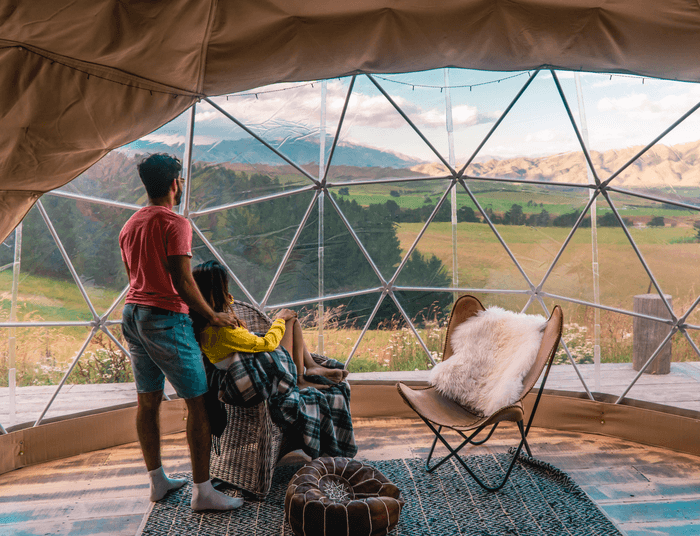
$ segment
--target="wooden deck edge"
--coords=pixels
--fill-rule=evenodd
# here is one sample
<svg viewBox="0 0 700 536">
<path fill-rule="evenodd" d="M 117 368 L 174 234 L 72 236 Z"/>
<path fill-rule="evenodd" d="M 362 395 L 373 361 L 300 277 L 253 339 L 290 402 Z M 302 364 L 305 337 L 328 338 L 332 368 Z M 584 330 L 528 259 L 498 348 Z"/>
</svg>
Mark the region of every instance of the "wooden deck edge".
<svg viewBox="0 0 700 536">
<path fill-rule="evenodd" d="M 616 405 L 614 396 L 594 393 L 595 401 L 591 401 L 584 393 L 546 390 L 540 402 L 533 426 L 557 430 L 597 434 L 613 437 L 693 455 L 700 456 L 700 412 L 636 400 L 628 400 Z M 375 383 L 364 382 L 352 386 L 351 410 L 353 417 L 362 418 L 417 418 L 416 414 L 406 405 L 398 393 L 394 382 L 383 381 Z M 529 416 L 536 397 L 531 392 L 525 399 L 525 408 Z M 428 387 L 427 382 L 407 382 L 413 387 Z"/>
<path fill-rule="evenodd" d="M 555 430 L 599 434 L 694 455 L 700 456 L 700 412 L 633 400 L 617 405 L 611 395 L 595 394 L 594 402 L 581 393 L 547 390 L 542 397 L 533 426 Z M 137 441 L 135 426 L 136 407 L 131 406 L 86 415 L 72 416 L 38 426 L 20 429 L 0 436 L 0 474 L 23 467 Z M 417 418 L 416 414 L 405 404 L 396 389 L 395 381 L 384 381 L 352 383 L 351 412 L 356 419 L 389 418 Z M 182 398 L 163 402 L 161 413 L 161 430 L 164 435 L 185 430 L 187 410 Z M 530 412 L 536 396 L 530 393 L 525 400 L 526 411 Z M 427 386 L 427 382 L 411 381 L 413 387 Z"/>
<path fill-rule="evenodd" d="M 0 436 L 0 474 L 23 467 L 137 441 L 135 422 L 136 407 L 132 406 L 94 414 L 77 416 L 9 432 Z M 164 435 L 185 430 L 187 410 L 183 399 L 177 399 L 163 402 L 161 406 L 161 430 Z"/>
</svg>

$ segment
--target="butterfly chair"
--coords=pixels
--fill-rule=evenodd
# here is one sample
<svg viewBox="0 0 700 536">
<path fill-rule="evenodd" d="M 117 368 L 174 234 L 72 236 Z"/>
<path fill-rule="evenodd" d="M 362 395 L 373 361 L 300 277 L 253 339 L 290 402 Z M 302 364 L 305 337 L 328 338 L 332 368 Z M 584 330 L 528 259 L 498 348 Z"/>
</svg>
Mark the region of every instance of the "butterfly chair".
<svg viewBox="0 0 700 536">
<path fill-rule="evenodd" d="M 527 439 L 561 336 L 563 321 L 562 311 L 559 306 L 555 306 L 545 328 L 535 362 L 523 380 L 523 392 L 515 403 L 501 408 L 491 414 L 486 415 L 462 405 L 442 395 L 433 387 L 413 389 L 400 382 L 396 386 L 407 405 L 417 413 L 435 435 L 426 463 L 426 470 L 430 473 L 454 456 L 480 486 L 489 491 L 497 491 L 504 486 L 523 447 L 532 456 Z M 502 481 L 494 486 L 484 482 L 472 471 L 458 453 L 466 445 L 482 445 L 490 438 L 500 422 L 515 422 L 519 430 L 521 439 Z M 465 295 L 459 298 L 453 308 L 448 327 L 443 353 L 443 361 L 452 356 L 451 336 L 457 326 L 484 309 L 480 301 L 472 296 Z M 523 422 L 525 414 L 522 401 L 535 385 L 546 365 L 546 369 L 526 427 Z M 441 433 L 444 427 L 456 431 L 464 440 L 454 449 Z M 430 463 L 438 438 L 450 453 L 431 467 Z M 478 435 L 488 427 L 492 427 L 485 438 L 477 440 Z"/>
<path fill-rule="evenodd" d="M 270 490 L 274 468 L 281 457 L 301 445 L 301 439 L 284 435 L 281 429 L 272 420 L 268 403 L 264 401 L 256 406 L 248 408 L 226 404 L 227 424 L 220 441 L 220 452 L 211 449 L 210 475 L 255 495 L 259 498 L 264 498 Z M 253 332 L 267 332 L 272 322 L 264 312 L 254 306 L 244 302 L 235 301 L 232 306 L 235 314 L 246 323 L 248 329 Z M 325 364 L 326 357 L 311 353 L 314 360 L 321 365 Z"/>
</svg>

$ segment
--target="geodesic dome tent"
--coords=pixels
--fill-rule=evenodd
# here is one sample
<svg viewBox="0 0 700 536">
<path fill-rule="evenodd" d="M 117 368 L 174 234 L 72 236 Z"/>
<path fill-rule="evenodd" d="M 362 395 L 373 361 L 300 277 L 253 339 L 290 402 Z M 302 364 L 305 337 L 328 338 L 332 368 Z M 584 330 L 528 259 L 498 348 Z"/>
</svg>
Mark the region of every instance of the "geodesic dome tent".
<svg viewBox="0 0 700 536">
<path fill-rule="evenodd" d="M 31 355 L 45 354 L 41 367 L 57 369 L 31 379 L 49 384 L 30 420 L 39 425 L 79 372 L 89 384 L 114 371 L 81 369 L 88 352 L 101 364 L 96 336 L 116 354 L 123 350 L 116 328 L 124 274 L 111 235 L 145 200 L 133 173 L 134 155 L 160 149 L 182 157 L 188 186 L 182 211 L 192 222 L 200 258 L 218 258 L 232 271 L 236 297 L 267 307 L 316 307 L 316 343 L 331 348 L 331 332 L 350 341 L 332 356 L 370 364 L 426 369 L 434 362 L 439 342 L 431 341 L 430 320 L 438 324 L 454 293 L 471 292 L 488 296 L 484 301 L 533 312 L 547 311 L 556 300 L 568 302 L 578 327 L 570 327 L 563 358 L 577 374 L 569 388 L 593 401 L 576 349 L 598 363 L 606 348 L 624 361 L 634 321 L 649 321 L 663 332 L 640 352 L 642 365 L 612 399 L 643 398 L 638 382 L 672 342 L 697 362 L 696 278 L 693 267 L 697 177 L 692 134 L 667 147 L 660 142 L 692 127 L 700 97 L 691 83 L 700 80 L 696 57 L 700 7 L 682 2 L 477 2 L 460 0 L 427 6 L 420 2 L 338 4 L 330 2 L 171 2 L 165 3 L 73 2 L 67 7 L 45 2 L 0 7 L 3 107 L 0 238 L 7 239 L 0 266 L 20 268 L 13 250 L 26 250 L 21 280 L 1 271 L 6 316 L 1 325 L 15 345 L 24 332 Z M 639 135 L 637 123 L 625 133 L 613 118 L 637 102 L 642 122 L 662 113 L 667 124 L 610 150 L 596 130 Z M 613 80 L 636 83 L 637 101 L 601 97 L 596 108 L 584 108 L 584 93 Z M 567 145 L 537 129 L 538 122 L 547 123 L 554 106 L 569 125 Z M 69 281 L 83 302 L 75 313 L 61 301 L 62 288 L 39 291 L 46 279 Z M 373 340 L 367 335 L 393 326 L 410 339 Z M 633 297 L 654 295 L 655 312 L 634 310 Z M 69 354 L 57 360 L 47 340 L 66 339 Z M 407 361 L 386 350 L 397 346 L 418 348 Z M 13 230 L 34 205 L 24 224 L 24 243 Z M 336 310 L 334 332 L 320 320 Z M 37 297 L 19 311 L 22 294 Z M 648 225 L 655 216 L 677 225 Z M 496 103 L 482 110 L 476 105 L 487 97 Z M 510 135 L 498 138 L 516 114 Z M 641 180 L 642 163 L 654 178 Z M 683 409 L 700 409 L 693 399 Z"/>
</svg>

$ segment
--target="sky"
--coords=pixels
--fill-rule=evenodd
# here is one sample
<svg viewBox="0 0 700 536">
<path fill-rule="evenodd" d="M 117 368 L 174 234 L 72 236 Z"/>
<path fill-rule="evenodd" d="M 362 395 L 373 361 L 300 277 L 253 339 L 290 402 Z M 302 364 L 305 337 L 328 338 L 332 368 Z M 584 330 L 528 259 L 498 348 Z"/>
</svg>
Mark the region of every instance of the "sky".
<svg viewBox="0 0 700 536">
<path fill-rule="evenodd" d="M 438 162 L 437 152 L 449 161 L 449 140 L 446 124 L 447 99 L 451 103 L 455 160 L 458 164 L 470 157 L 504 111 L 527 82 L 531 72 L 495 72 L 454 69 L 440 70 L 394 75 L 375 75 L 374 80 L 423 134 L 429 143 L 423 140 L 368 77 L 357 76 L 339 138 L 340 143 L 352 143 L 394 152 L 420 161 Z M 647 144 L 700 100 L 700 85 L 620 75 L 580 73 L 580 84 L 590 149 L 603 151 Z M 536 157 L 579 150 L 580 146 L 551 73 L 543 70 L 534 79 L 477 155 L 480 159 L 522 156 Z M 212 100 L 256 133 L 279 144 L 291 139 L 320 140 L 323 83 L 317 81 L 274 85 Z M 219 141 L 247 136 L 239 127 L 204 101 L 196 107 L 195 144 L 212 144 Z M 328 80 L 325 85 L 326 97 L 325 132 L 334 137 L 350 85 L 350 78 Z M 700 140 L 700 113 L 696 113 L 666 136 L 660 143 L 671 145 Z M 185 142 L 187 113 L 144 138 L 171 144 Z M 581 120 L 574 74 L 558 70 L 557 75 L 573 116 L 580 126 Z"/>
</svg>

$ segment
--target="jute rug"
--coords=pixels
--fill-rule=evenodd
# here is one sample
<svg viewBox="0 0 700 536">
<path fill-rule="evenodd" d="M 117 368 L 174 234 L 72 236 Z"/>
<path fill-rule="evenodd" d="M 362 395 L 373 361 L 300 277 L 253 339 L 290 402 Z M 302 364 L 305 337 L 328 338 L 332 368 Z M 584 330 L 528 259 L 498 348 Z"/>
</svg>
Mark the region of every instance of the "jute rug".
<svg viewBox="0 0 700 536">
<path fill-rule="evenodd" d="M 418 459 L 398 459 L 369 462 L 400 488 L 406 503 L 398 525 L 390 535 L 472 536 L 529 535 L 616 535 L 621 534 L 579 487 L 564 473 L 543 462 L 523 458 L 523 463 L 516 464 L 508 483 L 501 491 L 493 493 L 484 491 L 454 462 L 449 462 L 431 474 L 424 471 L 423 461 Z M 246 500 L 246 504 L 233 512 L 215 512 L 193 513 L 190 507 L 191 484 L 171 493 L 163 500 L 155 504 L 144 520 L 139 535 L 146 536 L 252 535 L 258 536 L 273 535 L 292 536 L 291 529 L 284 519 L 284 498 L 287 485 L 300 465 L 278 467 L 275 472 L 271 492 L 264 501 Z M 468 463 L 493 482 L 503 471 L 506 455 L 469 457 Z M 226 494 L 237 495 L 237 490 L 220 487 Z"/>
</svg>

